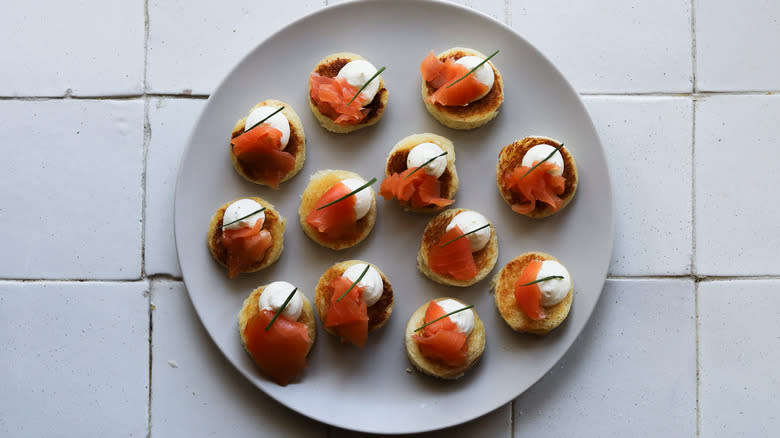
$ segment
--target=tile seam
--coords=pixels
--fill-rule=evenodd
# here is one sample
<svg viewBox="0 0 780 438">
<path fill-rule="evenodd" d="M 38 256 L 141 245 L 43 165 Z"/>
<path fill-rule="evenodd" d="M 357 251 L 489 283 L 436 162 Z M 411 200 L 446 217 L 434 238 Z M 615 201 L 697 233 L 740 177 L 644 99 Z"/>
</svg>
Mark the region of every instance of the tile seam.
<svg viewBox="0 0 780 438">
<path fill-rule="evenodd" d="M 700 407 L 700 384 L 701 380 L 700 375 L 700 323 L 699 300 L 699 282 L 694 284 L 695 322 L 695 361 L 696 371 L 695 376 L 696 380 L 695 391 L 695 423 L 696 437 L 700 437 L 701 418 Z"/>
<path fill-rule="evenodd" d="M 696 58 L 697 50 L 696 25 L 696 21 L 695 6 L 696 0 L 691 0 L 691 43 L 692 59 L 691 63 L 692 71 L 692 88 L 694 93 L 698 92 L 697 77 L 697 56 Z"/>
<path fill-rule="evenodd" d="M 151 127 L 149 114 L 150 100 L 148 93 L 149 40 L 150 36 L 150 25 L 149 0 L 144 0 L 144 55 L 143 78 L 144 117 L 143 140 L 143 167 L 142 188 L 143 192 L 142 219 L 141 266 L 141 277 L 147 280 L 146 269 L 146 234 L 147 182 L 149 150 L 151 139 Z M 152 397 L 153 375 L 152 371 L 153 361 L 153 333 L 152 280 L 149 278 L 148 323 L 148 387 L 147 410 L 147 438 L 152 438 Z"/>
</svg>

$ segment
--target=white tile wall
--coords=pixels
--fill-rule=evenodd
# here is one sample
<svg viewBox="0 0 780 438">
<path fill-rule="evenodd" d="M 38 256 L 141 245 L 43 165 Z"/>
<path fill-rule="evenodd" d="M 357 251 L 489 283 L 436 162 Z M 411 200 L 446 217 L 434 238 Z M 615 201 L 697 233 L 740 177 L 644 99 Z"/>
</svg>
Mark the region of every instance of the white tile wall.
<svg viewBox="0 0 780 438">
<path fill-rule="evenodd" d="M 0 384 L 0 437 L 78 436 L 83 437 L 145 437 L 147 433 L 149 377 L 149 303 L 146 282 L 0 282 Z"/>
</svg>

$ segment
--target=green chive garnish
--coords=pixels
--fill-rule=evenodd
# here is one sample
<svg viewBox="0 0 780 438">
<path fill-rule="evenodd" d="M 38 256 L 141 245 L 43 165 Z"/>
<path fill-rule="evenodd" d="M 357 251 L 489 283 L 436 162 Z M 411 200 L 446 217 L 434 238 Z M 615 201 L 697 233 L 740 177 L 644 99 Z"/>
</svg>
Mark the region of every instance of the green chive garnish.
<svg viewBox="0 0 780 438">
<path fill-rule="evenodd" d="M 292 291 L 287 297 L 280 308 L 273 317 L 267 326 L 266 325 L 265 331 L 268 331 L 272 326 L 283 311 L 297 290 L 296 286 Z"/>
<path fill-rule="evenodd" d="M 370 265 L 366 264 L 366 266 L 360 275 L 355 282 L 353 282 L 350 286 L 336 301 L 339 302 L 355 287 L 364 276 L 367 272 L 370 266 Z"/>
<path fill-rule="evenodd" d="M 420 166 L 417 167 L 404 178 L 405 179 L 409 177 L 419 170 L 423 168 L 432 162 L 436 159 L 445 155 L 447 155 L 447 151 L 445 151 L 440 154 L 436 156 L 431 158 L 425 162 Z"/>
<path fill-rule="evenodd" d="M 387 68 L 383 66 L 367 81 L 363 84 L 360 88 L 348 103 L 347 105 L 350 105 L 360 94 L 368 85 L 372 80 L 373 80 Z"/>
<path fill-rule="evenodd" d="M 471 74 L 479 68 L 497 54 L 499 53 L 499 49 L 495 51 L 476 66 L 469 71 L 464 75 L 458 79 L 446 86 L 445 88 L 449 88 L 455 84 L 459 82 Z"/>
<path fill-rule="evenodd" d="M 470 305 L 453 311 L 439 317 L 421 326 L 414 330 L 416 332 L 442 319 L 459 312 L 470 309 L 474 307 L 474 305 Z"/>
<path fill-rule="evenodd" d="M 478 231 L 488 227 L 491 225 L 489 223 L 468 232 L 460 235 L 456 237 L 441 245 L 440 246 L 440 247 L 444 247 L 457 240 L 470 234 L 472 234 Z"/>
<path fill-rule="evenodd" d="M 317 208 L 316 210 L 320 210 L 324 208 L 328 207 L 343 200 L 368 187 L 376 182 L 376 178 L 372 178 L 370 181 L 360 187 L 345 195 L 329 203 Z"/>
<path fill-rule="evenodd" d="M 224 224 L 220 227 L 223 229 L 226 227 L 241 221 L 242 220 L 246 219 L 256 214 L 265 210 L 267 208 L 263 207 L 247 215 L 233 221 L 226 224 Z"/>
<path fill-rule="evenodd" d="M 536 168 L 543 163 L 549 159 L 553 156 L 555 152 L 559 151 L 564 145 L 562 142 L 558 147 L 557 147 L 547 156 L 542 160 L 538 162 L 534 165 L 524 174 L 520 177 L 520 179 L 524 178 L 526 176 L 530 173 Z"/>
<path fill-rule="evenodd" d="M 273 116 L 280 112 L 285 108 L 281 107 L 276 110 L 261 120 L 248 129 L 245 130 L 245 132 L 249 131 L 253 129 L 263 123 L 269 119 Z"/>
<path fill-rule="evenodd" d="M 550 276 L 535 280 L 518 286 L 518 287 L 522 287 L 531 285 L 549 280 L 554 279 L 564 279 L 564 276 L 555 275 L 554 276 Z"/>
</svg>

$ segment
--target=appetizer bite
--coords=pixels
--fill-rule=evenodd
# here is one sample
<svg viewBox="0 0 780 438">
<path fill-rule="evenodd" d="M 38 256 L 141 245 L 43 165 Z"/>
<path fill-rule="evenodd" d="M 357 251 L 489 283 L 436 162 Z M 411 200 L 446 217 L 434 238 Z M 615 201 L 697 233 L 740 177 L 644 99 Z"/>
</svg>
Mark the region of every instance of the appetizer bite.
<svg viewBox="0 0 780 438">
<path fill-rule="evenodd" d="M 444 125 L 454 129 L 466 130 L 476 128 L 485 124 L 496 116 L 504 98 L 502 76 L 490 60 L 498 51 L 487 57 L 478 51 L 468 48 L 456 47 L 436 55 L 431 51 L 421 64 L 422 85 L 421 90 L 424 103 L 431 115 Z"/>
<path fill-rule="evenodd" d="M 533 218 L 542 218 L 555 214 L 569 204 L 575 194 L 578 184 L 578 175 L 576 163 L 570 152 L 558 141 L 545 137 L 526 137 L 504 147 L 499 154 L 496 172 L 496 180 L 499 191 L 504 199 L 515 212 Z"/>
<path fill-rule="evenodd" d="M 368 333 L 383 326 L 391 315 L 393 307 L 393 292 L 391 284 L 382 272 L 373 265 L 359 260 L 349 260 L 332 265 L 320 278 L 315 291 L 315 306 L 326 331 L 341 338 L 341 342 L 349 342 L 360 347 L 364 346 Z"/>
<path fill-rule="evenodd" d="M 520 255 L 508 263 L 494 278 L 491 284 L 494 291 L 494 299 L 499 312 L 508 325 L 515 331 L 543 335 L 560 325 L 569 314 L 573 296 L 573 283 L 568 270 L 556 259 L 550 255 L 540 252 L 528 252 Z"/>
<path fill-rule="evenodd" d="M 498 241 L 495 229 L 485 216 L 475 211 L 460 208 L 447 210 L 436 216 L 426 225 L 417 255 L 418 267 L 427 277 L 441 284 L 464 287 L 469 286 L 483 279 L 494 268 L 498 255 Z"/>
<path fill-rule="evenodd" d="M 246 117 L 238 120 L 232 131 L 230 154 L 233 165 L 237 172 L 249 181 L 277 189 L 280 183 L 293 177 L 303 166 L 305 159 L 305 137 L 303 127 L 297 114 L 289 105 L 281 101 L 268 99 L 255 105 Z"/>
<path fill-rule="evenodd" d="M 379 193 L 386 201 L 395 197 L 406 210 L 421 212 L 438 211 L 454 202 L 453 198 L 457 190 L 459 182 L 455 166 L 455 151 L 451 141 L 439 135 L 425 133 L 411 135 L 398 142 L 389 153 L 385 170 L 386 176 L 381 185 Z"/>
<path fill-rule="evenodd" d="M 409 361 L 422 373 L 445 379 L 456 379 L 460 377 L 480 359 L 485 347 L 485 335 L 483 323 L 473 309 L 473 305 L 467 305 L 453 298 L 439 298 L 422 305 L 410 317 L 405 333 L 405 345 Z"/>
<path fill-rule="evenodd" d="M 367 237 L 375 224 L 376 216 L 376 203 L 375 194 L 370 186 L 377 180 L 373 178 L 368 183 L 355 173 L 342 170 L 322 170 L 313 175 L 303 194 L 298 212 L 301 226 L 306 234 L 317 243 L 325 247 L 337 250 L 352 247 Z"/>
<path fill-rule="evenodd" d="M 285 386 L 291 381 L 301 376 L 306 365 L 306 358 L 314 342 L 316 335 L 316 325 L 310 301 L 292 284 L 282 281 L 276 281 L 255 289 L 244 302 L 238 316 L 238 327 L 243 347 L 264 374 L 279 385 Z"/>
<path fill-rule="evenodd" d="M 217 262 L 228 268 L 228 275 L 231 279 L 240 273 L 255 272 L 268 266 L 278 259 L 283 249 L 283 237 L 286 221 L 275 209 L 273 205 L 258 197 L 249 197 L 235 200 L 222 205 L 212 217 L 207 234 L 207 243 L 210 253 Z"/>
<path fill-rule="evenodd" d="M 322 126 L 327 130 L 338 133 L 346 133 L 378 123 L 387 105 L 388 91 L 380 74 L 385 68 L 377 69 L 374 65 L 357 54 L 344 52 L 330 55 L 321 60 L 315 67 L 309 78 L 309 102 L 311 110 Z"/>
</svg>

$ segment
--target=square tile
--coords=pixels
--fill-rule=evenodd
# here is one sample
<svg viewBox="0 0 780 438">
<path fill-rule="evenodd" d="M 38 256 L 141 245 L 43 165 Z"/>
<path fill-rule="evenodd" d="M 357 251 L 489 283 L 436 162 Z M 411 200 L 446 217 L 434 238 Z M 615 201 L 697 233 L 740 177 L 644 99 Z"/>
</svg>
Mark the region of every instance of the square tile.
<svg viewBox="0 0 780 438">
<path fill-rule="evenodd" d="M 696 55 L 696 88 L 701 91 L 741 91 L 780 90 L 780 59 L 777 55 L 780 50 L 780 2 L 764 0 L 746 0 L 737 2 L 726 0 L 696 1 L 695 8 Z"/>
<path fill-rule="evenodd" d="M 47 0 L 34 2 L 4 2 L 3 12 L 0 16 L 0 57 L 3 61 L 3 67 L 0 71 L 0 96 L 63 96 L 67 89 L 80 96 L 141 94 L 143 89 L 144 61 L 144 1 L 131 1 L 109 2 L 98 0 L 84 0 L 77 3 Z"/>
<path fill-rule="evenodd" d="M 181 99 L 155 98 L 150 100 L 148 112 L 151 133 L 147 156 L 146 188 L 145 241 L 145 271 L 146 275 L 165 274 L 180 277 L 181 272 L 176 251 L 174 236 L 174 196 L 179 164 L 185 149 L 192 128 L 206 101 L 198 99 Z"/>
<path fill-rule="evenodd" d="M 780 96 L 714 96 L 699 99 L 696 104 L 695 181 L 695 208 L 696 238 L 695 272 L 704 275 L 780 275 L 780 266 L 777 262 L 780 243 L 780 204 L 770 194 L 780 183 L 780 175 L 777 171 L 777 163 L 780 159 L 780 150 L 777 146 L 780 141 Z"/>
<path fill-rule="evenodd" d="M 0 224 L 1 257 L 0 278 L 64 279 L 138 279 L 141 273 L 143 140 L 144 102 L 139 99 L 118 101 L 65 99 L 44 101 L 0 101 L 0 130 L 3 134 L 0 194 Z"/>
<path fill-rule="evenodd" d="M 0 282 L 0 403 L 0 436 L 13 437 L 69 436 L 96 437 L 104 436 L 145 437 L 147 433 L 148 413 L 149 314 L 148 310 L 147 283 L 87 282 L 7 282 Z"/>
<path fill-rule="evenodd" d="M 508 20 L 514 30 L 541 50 L 562 72 L 579 92 L 590 93 L 652 92 L 688 92 L 692 90 L 692 59 L 691 0 L 679 0 L 659 2 L 612 0 L 597 2 L 573 2 L 566 0 L 529 0 L 511 2 Z"/>
<path fill-rule="evenodd" d="M 608 161 L 616 213 L 615 239 L 609 272 L 613 275 L 680 275 L 690 273 L 692 249 L 692 134 L 693 103 L 690 98 L 662 97 L 586 97 L 585 102 L 601 138 Z"/>
<path fill-rule="evenodd" d="M 193 309 L 183 283 L 170 281 L 152 281 L 152 300 L 153 304 L 151 437 L 185 436 L 243 436 L 280 437 L 285 436 L 326 437 L 326 426 L 300 415 L 277 403 L 251 384 L 232 367 L 208 336 Z"/>
<path fill-rule="evenodd" d="M 290 0 L 274 3 L 272 10 L 260 3 L 243 0 L 233 0 L 217 2 L 192 2 L 181 0 L 148 0 L 149 28 L 147 85 L 151 93 L 181 93 L 210 94 L 233 66 L 255 46 L 284 26 L 325 4 L 323 0 Z"/>
<path fill-rule="evenodd" d="M 696 339 L 694 283 L 688 280 L 608 280 L 599 302 L 589 322 L 572 347 L 556 366 L 533 387 L 514 401 L 514 436 L 528 436 L 543 430 L 546 436 L 582 436 L 605 437 L 645 436 L 692 437 L 696 435 Z"/>
<path fill-rule="evenodd" d="M 699 283 L 700 422 L 701 436 L 776 436 L 780 426 L 780 372 L 777 367 L 780 362 L 780 280 L 738 280 L 706 282 Z"/>
</svg>

